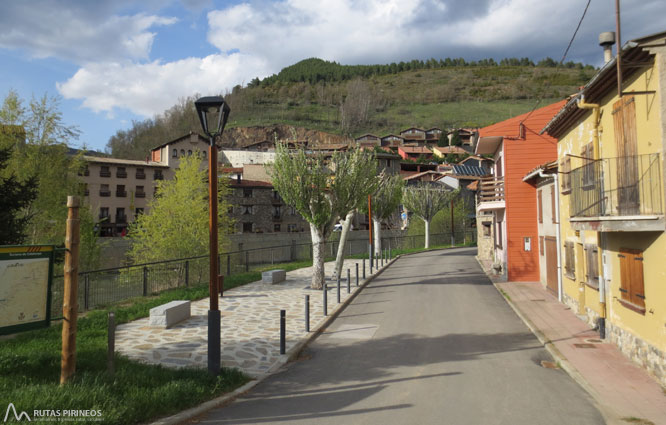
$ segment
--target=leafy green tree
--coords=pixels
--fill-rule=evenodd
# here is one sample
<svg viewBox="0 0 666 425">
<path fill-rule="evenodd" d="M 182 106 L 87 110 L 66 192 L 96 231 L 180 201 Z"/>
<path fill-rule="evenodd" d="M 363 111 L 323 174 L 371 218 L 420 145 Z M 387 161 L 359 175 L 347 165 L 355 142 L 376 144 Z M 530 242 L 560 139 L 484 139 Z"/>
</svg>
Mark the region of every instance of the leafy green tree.
<svg viewBox="0 0 666 425">
<path fill-rule="evenodd" d="M 66 125 L 59 110 L 59 98 L 45 95 L 38 99 L 33 97 L 27 108 L 23 106 L 23 101 L 14 90 L 10 90 L 4 99 L 0 111 L 0 123 L 4 126 L 18 126 L 26 129 L 18 138 L 16 134 L 10 137 L 3 136 L 0 140 L 0 148 L 14 147 L 5 172 L 16 176 L 16 181 L 24 184 L 30 181 L 36 187 L 37 197 L 22 209 L 22 217 L 28 218 L 25 229 L 25 243 L 62 245 L 64 241 L 67 215 L 66 197 L 71 195 L 83 198 L 83 188 L 77 174 L 84 165 L 80 154 L 72 156 L 66 143 L 78 138 L 79 132 L 78 127 Z M 97 237 L 82 238 L 80 267 L 83 271 L 95 265 L 98 257 Z M 80 210 L 81 224 L 81 235 L 93 233 L 94 222 L 90 208 L 84 205 Z"/>
<path fill-rule="evenodd" d="M 26 227 L 31 217 L 22 213 L 37 196 L 36 183 L 36 178 L 33 177 L 22 183 L 18 182 L 15 175 L 11 174 L 8 178 L 0 177 L 0 224 L 0 245 L 16 245 L 24 243 Z M 11 148 L 0 148 L 0 172 L 6 168 L 11 154 Z"/>
<path fill-rule="evenodd" d="M 207 169 L 201 169 L 202 156 L 198 153 L 191 156 L 183 157 L 173 179 L 158 181 L 157 194 L 149 203 L 149 211 L 141 216 L 131 225 L 128 236 L 133 242 L 128 254 L 131 260 L 136 264 L 163 260 L 189 257 L 207 254 L 209 247 L 209 219 Z M 223 249 L 226 245 L 231 222 L 227 214 L 228 208 L 226 197 L 229 192 L 227 179 L 223 178 L 218 180 L 218 204 L 219 248 Z"/>
<path fill-rule="evenodd" d="M 429 248 L 430 244 L 430 224 L 435 215 L 447 205 L 454 193 L 441 188 L 438 184 L 426 183 L 420 183 L 415 185 L 406 187 L 403 193 L 403 204 L 407 210 L 413 213 L 423 220 L 425 228 L 425 249 Z"/>
</svg>

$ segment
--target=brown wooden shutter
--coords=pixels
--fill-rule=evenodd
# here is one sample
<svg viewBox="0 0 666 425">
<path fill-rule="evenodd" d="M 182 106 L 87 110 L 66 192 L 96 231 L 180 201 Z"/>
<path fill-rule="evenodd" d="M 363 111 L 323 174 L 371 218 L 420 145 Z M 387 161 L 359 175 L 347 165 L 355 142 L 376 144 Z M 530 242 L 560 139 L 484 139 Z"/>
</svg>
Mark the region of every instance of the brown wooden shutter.
<svg viewBox="0 0 666 425">
<path fill-rule="evenodd" d="M 558 219 L 556 212 L 556 200 L 555 193 L 556 187 L 554 186 L 553 185 L 550 192 L 551 196 L 551 207 L 552 223 L 557 223 L 557 219 Z"/>
<path fill-rule="evenodd" d="M 633 249 L 621 248 L 618 256 L 620 260 L 621 286 L 620 288 L 622 299 L 628 301 L 637 306 L 644 308 L 645 304 L 643 265 L 643 252 L 639 250 Z"/>
<path fill-rule="evenodd" d="M 538 191 L 537 189 L 538 207 L 538 221 L 539 223 L 543 223 L 543 214 L 542 195 L 542 191 L 540 188 Z"/>
<path fill-rule="evenodd" d="M 617 101 L 613 106 L 613 113 L 615 137 L 618 160 L 617 158 L 618 212 L 622 215 L 633 215 L 639 212 L 638 172 L 637 143 L 635 102 L 634 96 L 630 96 Z"/>
<path fill-rule="evenodd" d="M 539 243 L 540 249 L 540 255 L 544 255 L 545 251 L 544 240 L 544 236 L 540 236 L 539 239 L 540 245 Z"/>
</svg>

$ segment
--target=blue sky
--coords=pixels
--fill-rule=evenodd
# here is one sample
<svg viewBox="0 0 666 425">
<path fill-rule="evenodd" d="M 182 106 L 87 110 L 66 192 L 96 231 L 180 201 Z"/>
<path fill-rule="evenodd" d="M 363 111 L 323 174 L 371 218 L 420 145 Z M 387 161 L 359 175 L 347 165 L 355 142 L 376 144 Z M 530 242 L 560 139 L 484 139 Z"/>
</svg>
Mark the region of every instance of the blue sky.
<svg viewBox="0 0 666 425">
<path fill-rule="evenodd" d="M 25 100 L 47 94 L 60 96 L 64 123 L 78 126 L 83 135 L 71 145 L 103 150 L 109 138 L 119 130 L 129 128 L 132 121 L 153 117 L 178 102 L 179 98 L 195 94 L 223 94 L 237 84 L 246 84 L 255 77 L 262 78 L 302 59 L 316 57 L 348 64 L 388 63 L 414 59 L 461 57 L 471 60 L 484 58 L 527 57 L 537 60 L 547 56 L 560 59 L 585 7 L 586 0 L 561 0 L 556 2 L 529 0 L 262 0 L 232 1 L 194 0 L 32 0 L 28 1 L 6 0 L 0 7 L 0 95 L 4 98 L 12 88 Z M 602 55 L 597 40 L 598 33 L 615 29 L 615 0 L 593 0 L 567 59 L 600 66 Z M 665 30 L 666 3 L 662 0 L 622 0 L 622 39 L 626 40 Z"/>
</svg>

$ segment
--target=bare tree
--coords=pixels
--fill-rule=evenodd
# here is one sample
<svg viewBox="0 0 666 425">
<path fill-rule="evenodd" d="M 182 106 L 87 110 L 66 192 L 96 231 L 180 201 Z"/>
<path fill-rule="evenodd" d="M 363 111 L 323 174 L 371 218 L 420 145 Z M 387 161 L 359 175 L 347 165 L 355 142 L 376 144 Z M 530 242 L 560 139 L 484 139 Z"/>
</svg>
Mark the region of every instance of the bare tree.
<svg viewBox="0 0 666 425">
<path fill-rule="evenodd" d="M 445 207 L 455 192 L 445 190 L 432 183 L 421 183 L 416 185 L 406 187 L 403 193 L 403 204 L 405 208 L 412 212 L 423 220 L 425 224 L 425 249 L 429 248 L 430 244 L 429 230 L 431 221 L 436 214 Z"/>
<path fill-rule="evenodd" d="M 345 215 L 356 206 L 357 199 L 365 189 L 361 180 L 365 170 L 359 171 L 359 164 L 364 164 L 365 168 L 370 168 L 366 161 L 366 154 L 357 150 L 347 153 L 335 152 L 329 160 L 321 153 L 307 153 L 303 148 L 290 152 L 284 143 L 277 143 L 275 163 L 268 170 L 274 186 L 286 203 L 295 208 L 310 225 L 313 248 L 313 273 L 311 287 L 315 289 L 322 289 L 324 281 L 324 247 L 333 230 L 334 225 L 344 213 Z"/>
<path fill-rule="evenodd" d="M 346 134 L 350 133 L 368 120 L 370 114 L 372 101 L 372 94 L 367 84 L 359 78 L 350 81 L 347 85 L 347 94 L 340 107 L 340 124 L 342 132 Z"/>
<path fill-rule="evenodd" d="M 372 213 L 374 232 L 374 251 L 377 256 L 381 255 L 382 246 L 381 243 L 381 227 L 397 210 L 403 198 L 404 185 L 404 181 L 401 176 L 397 175 L 391 176 L 382 176 L 377 189 L 372 196 Z M 364 204 L 360 209 L 367 214 L 368 210 L 367 204 Z"/>
</svg>

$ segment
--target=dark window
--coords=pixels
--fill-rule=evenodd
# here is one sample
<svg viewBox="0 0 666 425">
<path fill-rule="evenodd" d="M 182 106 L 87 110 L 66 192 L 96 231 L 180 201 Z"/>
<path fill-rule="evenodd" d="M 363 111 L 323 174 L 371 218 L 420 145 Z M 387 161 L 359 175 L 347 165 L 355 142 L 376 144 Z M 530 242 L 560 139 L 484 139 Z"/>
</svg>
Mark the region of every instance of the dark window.
<svg viewBox="0 0 666 425">
<path fill-rule="evenodd" d="M 154 170 L 154 180 L 162 180 L 163 178 L 162 170 Z"/>
<path fill-rule="evenodd" d="M 245 206 L 242 206 L 244 216 L 245 215 L 252 215 L 253 213 L 253 206 L 249 205 Z"/>
<path fill-rule="evenodd" d="M 136 171 L 136 179 L 145 179 L 145 172 L 143 168 L 137 168 Z"/>
<path fill-rule="evenodd" d="M 172 157 L 175 158 L 179 157 L 178 156 L 178 151 L 177 149 L 173 149 Z"/>
<path fill-rule="evenodd" d="M 144 208 L 136 208 L 135 211 L 135 218 L 137 218 L 144 213 Z"/>
<path fill-rule="evenodd" d="M 116 218 L 115 222 L 118 223 L 124 223 L 127 221 L 124 208 L 117 208 L 116 213 Z"/>
<path fill-rule="evenodd" d="M 243 190 L 243 197 L 246 198 L 251 198 L 252 196 L 252 189 L 246 189 L 248 188 L 244 189 Z"/>
<path fill-rule="evenodd" d="M 253 228 L 253 223 L 243 223 L 243 233 L 251 233 Z"/>
<path fill-rule="evenodd" d="M 280 218 L 281 216 L 281 207 L 278 205 L 274 205 L 273 208 L 273 217 L 276 218 Z"/>
<path fill-rule="evenodd" d="M 101 184 L 100 187 L 100 196 L 103 197 L 109 197 L 111 193 L 110 194 L 109 185 L 107 184 Z"/>
<path fill-rule="evenodd" d="M 565 271 L 565 275 L 572 280 L 575 280 L 575 251 L 574 242 L 570 241 L 566 241 L 564 245 L 565 251 L 565 265 L 564 267 Z"/>
<path fill-rule="evenodd" d="M 117 168 L 116 177 L 119 178 L 126 178 L 127 176 L 126 168 L 124 167 L 119 167 Z"/>
<path fill-rule="evenodd" d="M 183 156 L 185 156 L 185 150 L 183 149 L 180 150 L 180 154 L 181 158 Z"/>
<path fill-rule="evenodd" d="M 570 174 L 571 170 L 571 159 L 567 156 L 562 162 L 562 172 L 561 170 L 562 178 L 562 193 L 566 194 L 570 193 L 571 189 L 571 178 Z"/>
<path fill-rule="evenodd" d="M 490 237 L 491 235 L 491 227 L 492 223 L 490 222 L 482 222 L 483 230 L 483 236 L 486 237 Z"/>
<path fill-rule="evenodd" d="M 586 282 L 591 286 L 598 289 L 599 283 L 598 251 L 597 246 L 593 245 L 586 245 L 584 246 L 586 265 Z"/>
<path fill-rule="evenodd" d="M 109 215 L 109 208 L 107 207 L 101 207 L 100 209 L 99 216 L 100 220 L 107 219 L 108 219 Z"/>
<path fill-rule="evenodd" d="M 279 224 L 274 224 L 274 232 L 280 232 L 281 230 L 281 225 Z"/>
<path fill-rule="evenodd" d="M 145 195 L 144 186 L 136 186 L 135 196 L 138 198 L 145 198 Z"/>
<path fill-rule="evenodd" d="M 188 156 L 191 156 L 192 154 L 192 150 L 188 150 Z"/>
<path fill-rule="evenodd" d="M 126 197 L 127 194 L 124 185 L 117 185 L 116 196 L 117 197 Z"/>
<path fill-rule="evenodd" d="M 100 177 L 109 177 L 112 175 L 108 166 L 101 166 L 100 173 Z"/>
<path fill-rule="evenodd" d="M 297 228 L 296 224 L 288 224 L 288 232 L 296 232 L 297 230 Z"/>
</svg>

